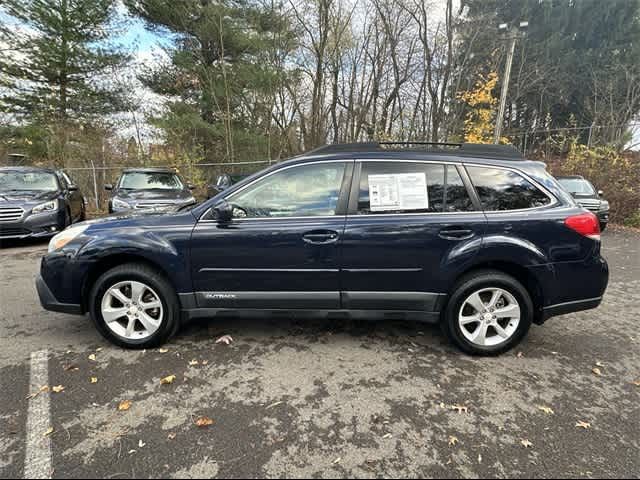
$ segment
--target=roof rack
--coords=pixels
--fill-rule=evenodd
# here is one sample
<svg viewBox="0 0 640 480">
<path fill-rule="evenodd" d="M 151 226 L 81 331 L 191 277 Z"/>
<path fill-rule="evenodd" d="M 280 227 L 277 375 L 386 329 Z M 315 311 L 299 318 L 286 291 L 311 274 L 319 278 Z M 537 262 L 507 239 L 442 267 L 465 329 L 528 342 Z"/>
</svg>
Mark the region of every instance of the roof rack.
<svg viewBox="0 0 640 480">
<path fill-rule="evenodd" d="M 326 145 L 313 150 L 308 154 L 319 154 L 344 153 L 362 151 L 387 151 L 393 149 L 409 151 L 423 151 L 437 153 L 455 154 L 469 156 L 484 156 L 514 159 L 524 159 L 523 154 L 512 145 L 477 144 L 471 143 L 431 142 L 368 142 L 356 143 L 334 144 Z"/>
</svg>

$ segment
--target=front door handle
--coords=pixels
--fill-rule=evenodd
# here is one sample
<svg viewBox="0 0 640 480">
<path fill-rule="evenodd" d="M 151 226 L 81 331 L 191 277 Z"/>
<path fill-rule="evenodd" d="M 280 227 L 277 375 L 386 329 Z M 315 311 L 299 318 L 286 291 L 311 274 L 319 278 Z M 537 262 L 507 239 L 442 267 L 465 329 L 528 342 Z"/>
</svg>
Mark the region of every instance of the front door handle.
<svg viewBox="0 0 640 480">
<path fill-rule="evenodd" d="M 440 230 L 439 235 L 441 238 L 449 240 L 465 240 L 473 237 L 475 234 L 473 230 L 460 227 L 448 227 Z"/>
<path fill-rule="evenodd" d="M 338 232 L 331 230 L 316 230 L 305 233 L 302 238 L 304 242 L 311 244 L 326 244 L 333 243 L 337 241 L 339 236 Z"/>
</svg>

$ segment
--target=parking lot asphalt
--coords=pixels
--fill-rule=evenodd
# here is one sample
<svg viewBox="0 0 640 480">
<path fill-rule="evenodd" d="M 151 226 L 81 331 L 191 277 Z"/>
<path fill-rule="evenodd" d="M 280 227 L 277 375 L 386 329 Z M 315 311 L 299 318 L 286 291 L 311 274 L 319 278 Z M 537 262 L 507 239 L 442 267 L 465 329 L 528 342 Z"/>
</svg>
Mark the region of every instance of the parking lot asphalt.
<svg viewBox="0 0 640 480">
<path fill-rule="evenodd" d="M 35 466 L 45 465 L 52 477 L 322 477 L 607 477 L 639 477 L 640 469 L 640 233 L 607 230 L 602 241 L 611 269 L 611 283 L 601 308 L 552 319 L 542 327 L 534 327 L 521 347 L 498 358 L 468 358 L 449 345 L 435 326 L 400 322 L 302 321 L 294 318 L 254 319 L 220 319 L 190 324 L 164 349 L 134 352 L 111 347 L 97 333 L 88 318 L 42 311 L 33 284 L 46 243 L 12 243 L 0 248 L 0 478 L 19 478 Z M 42 352 L 49 387 L 61 385 L 65 389 L 26 399 L 38 389 L 32 354 Z M 230 346 L 214 343 L 224 333 L 235 340 Z M 212 425 L 198 427 L 197 420 L 212 419 Z M 174 375 L 173 383 L 162 385 L 159 379 Z"/>
</svg>

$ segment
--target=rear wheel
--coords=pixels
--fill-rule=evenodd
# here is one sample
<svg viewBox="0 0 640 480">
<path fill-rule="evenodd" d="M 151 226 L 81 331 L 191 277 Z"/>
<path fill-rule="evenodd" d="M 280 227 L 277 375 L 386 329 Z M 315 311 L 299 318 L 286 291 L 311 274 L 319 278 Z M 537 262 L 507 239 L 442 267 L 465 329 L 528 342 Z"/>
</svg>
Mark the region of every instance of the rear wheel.
<svg viewBox="0 0 640 480">
<path fill-rule="evenodd" d="M 485 270 L 473 273 L 460 280 L 454 289 L 442 319 L 443 330 L 450 340 L 465 352 L 478 355 L 496 355 L 511 349 L 522 340 L 527 333 L 532 323 L 533 305 L 529 293 L 517 280 L 510 276 L 498 271 Z"/>
<path fill-rule="evenodd" d="M 114 268 L 108 271 L 97 280 L 91 291 L 89 303 L 91 317 L 100 333 L 111 342 L 121 347 L 138 349 L 155 347 L 167 341 L 178 331 L 180 310 L 178 300 L 173 288 L 162 274 L 153 269 L 141 264 L 126 264 Z"/>
</svg>

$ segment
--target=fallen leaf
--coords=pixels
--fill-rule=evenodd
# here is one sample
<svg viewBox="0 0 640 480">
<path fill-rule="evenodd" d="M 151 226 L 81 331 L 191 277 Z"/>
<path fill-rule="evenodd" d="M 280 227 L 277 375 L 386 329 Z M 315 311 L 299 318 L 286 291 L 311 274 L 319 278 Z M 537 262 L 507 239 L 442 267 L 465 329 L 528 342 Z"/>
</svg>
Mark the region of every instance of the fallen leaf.
<svg viewBox="0 0 640 480">
<path fill-rule="evenodd" d="M 633 385 L 640 387 L 640 380 L 638 380 L 631 383 L 635 384 Z"/>
<path fill-rule="evenodd" d="M 134 449 L 130 450 L 129 449 L 128 454 L 131 454 L 129 455 L 136 453 L 136 450 Z"/>
<path fill-rule="evenodd" d="M 598 368 L 596 367 L 592 369 L 592 373 L 597 376 L 601 376 L 602 374 L 601 370 Z"/>
<path fill-rule="evenodd" d="M 482 463 L 482 456 L 480 453 L 478 456 L 478 463 Z"/>
<path fill-rule="evenodd" d="M 520 442 L 523 447 L 527 448 L 531 448 L 533 445 L 529 440 L 525 439 L 524 439 Z"/>
<path fill-rule="evenodd" d="M 233 342 L 233 338 L 229 335 L 223 335 L 217 339 L 215 343 L 218 344 L 222 344 L 229 345 Z"/>
<path fill-rule="evenodd" d="M 77 371 L 80 369 L 76 365 L 71 364 L 63 366 L 64 371 Z"/>
<path fill-rule="evenodd" d="M 48 429 L 43 435 L 45 437 L 49 436 L 50 435 L 54 432 L 54 428 L 52 427 Z"/>
<path fill-rule="evenodd" d="M 95 377 L 91 377 L 90 379 L 90 383 L 93 384 L 97 383 L 98 381 L 99 380 Z"/>
<path fill-rule="evenodd" d="M 449 439 L 449 446 L 454 446 L 459 442 L 458 438 L 454 436 L 450 436 Z"/>
<path fill-rule="evenodd" d="M 102 351 L 103 350 L 102 347 L 100 347 L 96 349 L 96 351 L 97 353 Z"/>
<path fill-rule="evenodd" d="M 591 424 L 588 422 L 582 421 L 578 421 L 575 425 L 576 428 L 580 428 L 587 429 L 591 428 Z"/>
<path fill-rule="evenodd" d="M 92 354 L 88 356 L 88 359 L 91 361 L 96 361 L 96 355 L 94 354 Z"/>
<path fill-rule="evenodd" d="M 65 387 L 61 385 L 56 386 L 52 387 L 52 391 L 55 393 L 60 393 L 65 390 Z"/>
<path fill-rule="evenodd" d="M 203 427 L 207 427 L 213 424 L 214 420 L 210 418 L 206 417 L 200 417 L 195 421 L 195 425 L 201 428 Z"/>
<path fill-rule="evenodd" d="M 126 411 L 130 409 L 132 402 L 129 400 L 124 400 L 120 402 L 118 406 L 118 411 Z"/>
<path fill-rule="evenodd" d="M 168 385 L 173 383 L 176 378 L 176 376 L 174 375 L 170 375 L 166 377 L 165 377 L 160 380 L 160 384 L 163 385 Z"/>
<path fill-rule="evenodd" d="M 146 442 L 145 444 L 142 440 L 139 440 L 138 447 L 140 448 L 144 448 L 142 447 L 146 446 Z"/>
<path fill-rule="evenodd" d="M 195 366 L 199 365 L 199 362 L 198 361 L 194 359 L 189 362 L 189 366 Z"/>
<path fill-rule="evenodd" d="M 176 438 L 176 434 L 174 433 L 169 433 L 167 436 L 168 439 L 171 440 L 175 439 Z"/>
<path fill-rule="evenodd" d="M 545 413 L 545 414 L 552 415 L 555 413 L 553 409 L 549 407 L 543 406 L 538 406 L 537 408 L 541 411 Z"/>
<path fill-rule="evenodd" d="M 36 397 L 42 393 L 50 392 L 49 391 L 49 386 L 45 385 L 46 386 L 41 386 L 39 390 L 37 392 L 29 394 L 26 398 L 28 400 L 29 400 Z"/>
<path fill-rule="evenodd" d="M 382 438 L 383 439 L 388 439 L 392 438 L 392 434 L 390 433 L 385 434 Z"/>
<path fill-rule="evenodd" d="M 517 358 L 522 358 L 524 355 L 522 351 L 521 351 L 517 353 Z"/>
<path fill-rule="evenodd" d="M 598 367 L 605 367 L 605 366 L 602 362 L 598 361 L 596 361 L 595 365 Z"/>
<path fill-rule="evenodd" d="M 457 410 L 459 414 L 464 413 L 468 413 L 468 407 L 461 405 L 459 405 L 455 404 L 457 405 L 452 405 L 451 408 L 453 410 Z"/>
<path fill-rule="evenodd" d="M 341 459 L 342 461 L 341 457 L 336 458 L 333 462 L 333 464 L 337 464 L 340 463 Z"/>
<path fill-rule="evenodd" d="M 165 348 L 161 348 L 157 351 L 159 351 L 159 353 L 167 353 L 169 350 Z"/>
<path fill-rule="evenodd" d="M 209 362 L 206 360 L 205 360 L 200 363 L 204 366 L 208 365 Z"/>
</svg>

